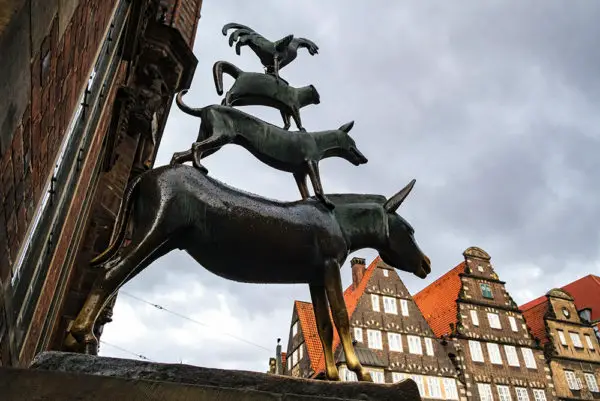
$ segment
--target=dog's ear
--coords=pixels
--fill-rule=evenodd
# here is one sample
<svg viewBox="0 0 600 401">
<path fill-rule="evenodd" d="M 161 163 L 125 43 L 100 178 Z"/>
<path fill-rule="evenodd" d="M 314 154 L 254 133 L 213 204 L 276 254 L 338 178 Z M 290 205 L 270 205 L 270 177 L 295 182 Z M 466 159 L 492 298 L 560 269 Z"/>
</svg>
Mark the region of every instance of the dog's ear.
<svg viewBox="0 0 600 401">
<path fill-rule="evenodd" d="M 343 131 L 347 133 L 353 128 L 354 122 L 354 120 L 343 125 L 338 129 L 342 131 Z"/>
</svg>

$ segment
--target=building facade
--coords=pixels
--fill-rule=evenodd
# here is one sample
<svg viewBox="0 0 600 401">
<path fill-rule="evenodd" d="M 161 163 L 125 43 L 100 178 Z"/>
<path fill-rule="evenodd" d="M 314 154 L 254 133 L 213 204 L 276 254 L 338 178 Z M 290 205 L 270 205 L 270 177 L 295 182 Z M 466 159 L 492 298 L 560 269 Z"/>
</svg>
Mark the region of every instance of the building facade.
<svg viewBox="0 0 600 401">
<path fill-rule="evenodd" d="M 357 355 L 363 366 L 369 370 L 374 381 L 378 383 L 394 383 L 408 378 L 415 381 L 423 398 L 441 400 L 455 400 L 464 399 L 465 391 L 457 380 L 457 372 L 445 349 L 427 323 L 395 270 L 377 258 L 366 268 L 364 259 L 354 257 L 351 262 L 352 268 L 352 284 L 343 292 L 347 307 Z M 292 316 L 287 352 L 285 374 L 298 377 L 317 378 L 324 376 L 325 365 L 322 348 L 311 303 L 295 301 Z M 338 335 L 334 332 L 334 352 L 341 379 L 345 381 L 356 381 L 356 375 L 347 368 Z"/>
<path fill-rule="evenodd" d="M 600 339 L 600 277 L 591 274 L 572 282 L 562 287 L 574 300 L 575 306 L 581 319 L 591 324 L 594 329 L 596 337 Z M 527 310 L 541 303 L 546 302 L 548 296 L 542 296 L 521 306 L 521 310 Z"/>
<path fill-rule="evenodd" d="M 414 296 L 415 301 L 436 336 L 442 338 L 446 351 L 460 371 L 460 380 L 466 385 L 466 399 L 486 401 L 535 401 L 556 400 L 556 393 L 550 370 L 546 364 L 542 348 L 528 330 L 523 315 L 505 288 L 505 283 L 499 279 L 490 262 L 490 256 L 480 248 L 470 247 L 463 253 L 465 260 Z"/>
<path fill-rule="evenodd" d="M 80 308 L 94 279 L 94 272 L 88 266 L 88 261 L 108 245 L 118 206 L 129 179 L 152 166 L 175 91 L 189 87 L 196 63 L 192 50 L 202 0 L 13 0 L 0 24 L 0 49 L 4 57 L 0 67 L 0 158 L 2 183 L 0 192 L 0 365 L 27 366 L 36 353 L 51 349 L 63 349 L 66 331 Z M 111 314 L 109 305 L 96 328 L 98 336 Z"/>
<path fill-rule="evenodd" d="M 562 400 L 591 400 L 600 398 L 600 390 L 598 384 L 600 377 L 600 345 L 592 325 L 589 320 L 582 319 L 578 310 L 574 299 L 567 291 L 560 289 L 553 289 L 546 294 L 541 301 L 536 300 L 521 307 L 531 331 L 543 346 L 545 355 L 551 371 L 556 389 L 557 397 Z"/>
</svg>

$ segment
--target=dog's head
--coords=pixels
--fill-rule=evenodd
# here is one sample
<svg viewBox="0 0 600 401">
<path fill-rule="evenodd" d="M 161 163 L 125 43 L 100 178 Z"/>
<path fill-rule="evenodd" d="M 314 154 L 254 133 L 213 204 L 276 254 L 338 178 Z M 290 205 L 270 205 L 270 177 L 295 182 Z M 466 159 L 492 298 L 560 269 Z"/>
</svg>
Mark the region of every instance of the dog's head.
<svg viewBox="0 0 600 401">
<path fill-rule="evenodd" d="M 337 138 L 337 143 L 338 147 L 337 152 L 337 156 L 341 157 L 353 164 L 357 166 L 368 162 L 368 159 L 359 151 L 353 138 L 350 137 L 349 132 L 353 127 L 355 121 L 352 121 L 343 125 L 337 130 L 339 134 Z"/>
</svg>

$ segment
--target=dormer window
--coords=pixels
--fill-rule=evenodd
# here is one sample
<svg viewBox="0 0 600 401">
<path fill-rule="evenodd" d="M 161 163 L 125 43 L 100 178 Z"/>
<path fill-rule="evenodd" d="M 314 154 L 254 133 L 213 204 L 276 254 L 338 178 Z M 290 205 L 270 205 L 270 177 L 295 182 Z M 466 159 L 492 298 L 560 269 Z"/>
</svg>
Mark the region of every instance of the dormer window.
<svg viewBox="0 0 600 401">
<path fill-rule="evenodd" d="M 482 295 L 484 298 L 493 299 L 493 295 L 492 290 L 490 285 L 485 283 L 480 283 L 480 290 L 481 288 Z"/>
<path fill-rule="evenodd" d="M 570 316 L 570 311 L 565 307 L 563 307 L 562 310 L 562 312 L 565 317 L 565 318 L 569 318 Z"/>
</svg>

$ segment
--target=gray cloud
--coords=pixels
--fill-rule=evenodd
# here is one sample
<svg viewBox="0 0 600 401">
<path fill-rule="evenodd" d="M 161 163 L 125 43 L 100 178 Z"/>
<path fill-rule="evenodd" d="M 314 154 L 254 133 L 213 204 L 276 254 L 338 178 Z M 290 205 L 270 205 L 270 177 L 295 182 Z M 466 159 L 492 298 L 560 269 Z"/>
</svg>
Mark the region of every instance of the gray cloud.
<svg viewBox="0 0 600 401">
<path fill-rule="evenodd" d="M 338 159 L 321 163 L 325 191 L 392 194 L 414 177 L 418 184 L 400 212 L 415 226 L 418 243 L 433 260 L 433 275 L 424 281 L 404 273 L 400 276 L 414 293 L 461 261 L 464 248 L 479 245 L 492 255 L 495 268 L 518 303 L 586 274 L 600 272 L 597 219 L 600 214 L 598 182 L 600 125 L 597 39 L 600 35 L 600 2 L 566 1 L 409 2 L 376 5 L 364 2 L 318 1 L 256 3 L 223 0 L 204 3 L 195 49 L 199 62 L 187 102 L 200 106 L 221 101 L 214 91 L 210 70 L 215 60 L 229 60 L 245 70 L 260 71 L 260 64 L 246 47 L 239 58 L 219 31 L 230 20 L 246 24 L 274 40 L 291 33 L 310 38 L 320 46 L 320 53 L 313 58 L 303 51 L 281 74 L 294 85 L 315 84 L 321 95 L 321 104 L 303 109 L 303 124 L 310 130 L 331 129 L 353 119 L 357 122 L 351 134 L 371 161 L 358 168 Z M 230 282 L 205 271 L 183 252 L 171 252 L 126 286 L 126 290 L 187 315 L 208 320 L 214 327 L 206 328 L 161 311 L 148 311 L 142 303 L 121 295 L 113 322 L 105 328 L 105 340 L 162 361 L 187 362 L 205 366 L 265 370 L 270 353 L 259 347 L 274 348 L 276 337 L 287 339 L 293 299 L 310 300 L 306 286 L 249 285 Z M 299 197 L 292 175 L 268 169 L 241 148 L 230 146 L 205 160 L 211 174 L 229 184 L 271 198 L 293 200 Z M 158 164 L 167 164 L 173 152 L 188 148 L 196 137 L 200 122 L 173 107 L 159 154 Z M 247 108 L 260 117 L 280 125 L 279 113 L 261 108 Z M 238 330 L 240 336 L 258 345 L 250 345 L 222 334 L 226 330 Z M 367 250 L 356 253 L 371 260 L 377 253 Z M 347 265 L 342 272 L 346 285 L 351 277 Z M 104 354 L 122 355 L 106 346 Z"/>
</svg>

